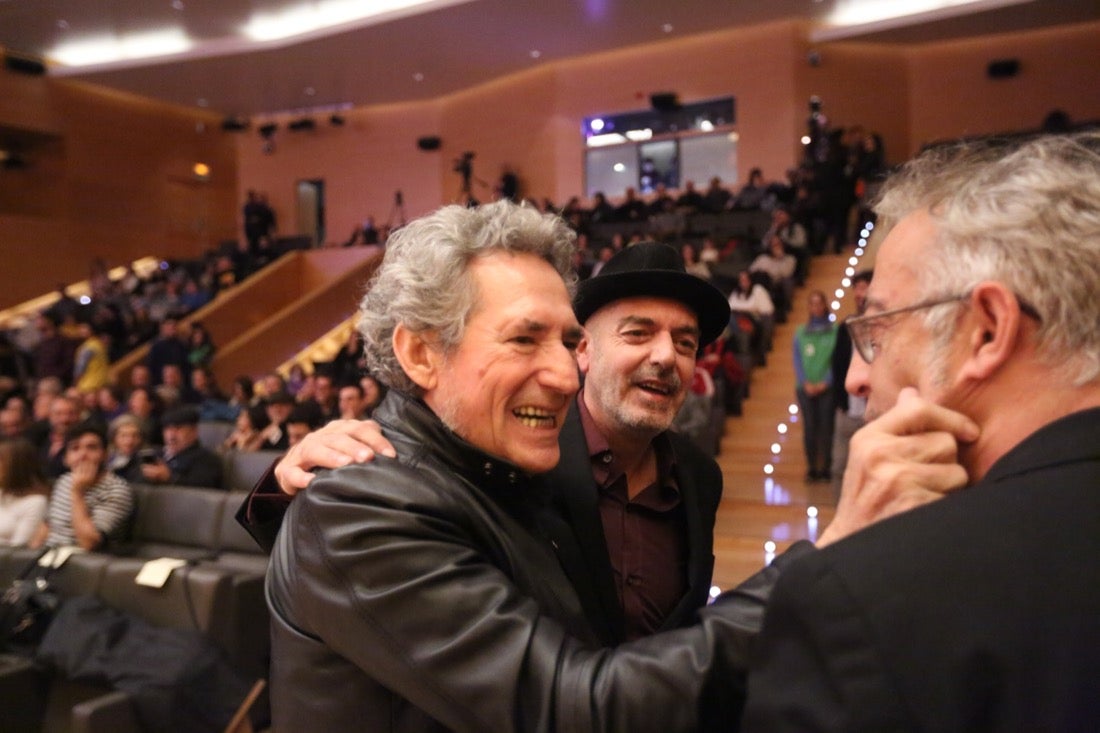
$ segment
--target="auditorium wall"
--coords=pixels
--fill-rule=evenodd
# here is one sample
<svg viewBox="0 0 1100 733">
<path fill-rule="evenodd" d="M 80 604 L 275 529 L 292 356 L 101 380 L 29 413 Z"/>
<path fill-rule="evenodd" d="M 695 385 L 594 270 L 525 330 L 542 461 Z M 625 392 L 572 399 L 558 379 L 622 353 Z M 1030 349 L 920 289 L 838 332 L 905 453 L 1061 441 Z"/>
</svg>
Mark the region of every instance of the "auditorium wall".
<svg viewBox="0 0 1100 733">
<path fill-rule="evenodd" d="M 517 170 L 527 195 L 562 202 L 583 189 L 582 117 L 646 108 L 653 92 L 675 92 L 684 103 L 733 94 L 736 100 L 741 169 L 759 166 L 774 179 L 799 160 L 810 95 L 819 95 L 832 125 L 860 124 L 883 135 L 890 162 L 903 161 L 927 141 L 954 136 L 1036 127 L 1051 108 L 1062 108 L 1075 120 L 1100 119 L 1100 23 L 921 45 L 892 45 L 850 41 L 811 45 L 805 24 L 782 22 L 660 42 L 582 58 L 533 64 L 533 69 L 437 99 L 346 110 L 342 127 L 320 116 L 315 130 L 290 133 L 281 117 L 273 153 L 264 153 L 257 132 L 223 133 L 217 113 L 171 106 L 72 82 L 0 72 L 0 129 L 28 132 L 42 151 L 41 165 L 0 173 L 0 245 L 10 266 L 0 271 L 0 307 L 49 290 L 58 282 L 82 279 L 93 256 L 106 256 L 111 263 L 148 254 L 191 257 L 239 232 L 239 206 L 250 187 L 267 193 L 277 213 L 282 234 L 297 234 L 295 184 L 302 179 L 324 179 L 328 243 L 342 242 L 369 213 L 380 223 L 412 217 L 458 199 L 459 181 L 453 162 L 465 150 L 474 153 L 475 196 L 487 200 L 504 164 Z M 1017 58 L 1021 73 L 1010 79 L 990 79 L 985 72 L 990 60 Z M 201 159 L 213 168 L 209 181 L 196 180 L 190 166 Z M 415 142 L 426 135 L 441 138 L 439 150 L 421 150 Z M 395 210 L 394 193 L 403 192 L 403 212 Z"/>
<path fill-rule="evenodd" d="M 103 257 L 110 266 L 152 254 L 164 257 L 195 257 L 221 240 L 234 235 L 236 227 L 234 203 L 238 186 L 236 152 L 232 141 L 220 129 L 220 117 L 205 110 L 177 107 L 85 84 L 0 70 L 0 134 L 19 148 L 25 167 L 0 169 L 0 248 L 4 261 L 0 273 L 0 308 L 50 291 L 58 284 L 86 279 L 92 258 Z M 210 166 L 209 177 L 201 181 L 192 170 L 197 161 Z"/>
</svg>

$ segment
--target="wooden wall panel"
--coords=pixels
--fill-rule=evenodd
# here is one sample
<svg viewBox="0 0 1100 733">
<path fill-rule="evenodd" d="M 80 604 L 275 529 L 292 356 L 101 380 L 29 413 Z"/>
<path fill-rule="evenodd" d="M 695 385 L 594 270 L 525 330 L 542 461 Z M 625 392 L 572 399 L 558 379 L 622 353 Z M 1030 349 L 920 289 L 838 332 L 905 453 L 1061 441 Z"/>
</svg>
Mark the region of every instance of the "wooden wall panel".
<svg viewBox="0 0 1100 733">
<path fill-rule="evenodd" d="M 30 156 L 31 167 L 23 171 L 0 171 L 4 192 L 0 197 L 0 228 L 5 265 L 0 271 L 0 309 L 52 290 L 57 283 L 85 279 L 91 259 L 102 256 L 111 266 L 150 255 L 166 258 L 194 258 L 236 232 L 237 161 L 234 140 L 220 129 L 220 117 L 210 112 L 180 108 L 71 81 L 23 75 L 0 68 L 0 126 L 13 126 L 49 139 L 43 153 Z M 197 182 L 190 169 L 201 160 L 213 169 L 209 181 Z M 38 257 L 8 259 L 8 253 L 35 251 Z M 34 232 L 45 226 L 52 234 L 47 240 L 35 239 Z M 40 220 L 41 226 L 26 226 L 27 219 Z"/>
</svg>

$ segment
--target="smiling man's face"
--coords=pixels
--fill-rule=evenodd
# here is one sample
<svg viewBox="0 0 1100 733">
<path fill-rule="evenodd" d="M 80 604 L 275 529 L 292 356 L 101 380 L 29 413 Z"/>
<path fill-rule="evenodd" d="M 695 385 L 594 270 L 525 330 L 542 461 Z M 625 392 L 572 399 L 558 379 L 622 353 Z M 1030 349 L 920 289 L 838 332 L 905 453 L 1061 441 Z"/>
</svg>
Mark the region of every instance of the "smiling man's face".
<svg viewBox="0 0 1100 733">
<path fill-rule="evenodd" d="M 698 320 L 694 312 L 677 301 L 659 298 L 635 297 L 612 302 L 589 317 L 585 325 L 586 336 L 578 351 L 578 362 L 585 375 L 584 400 L 595 422 L 605 434 L 627 432 L 643 437 L 656 435 L 670 427 L 685 398 L 693 377 L 699 340 Z"/>
<path fill-rule="evenodd" d="M 468 267 L 478 290 L 478 301 L 466 324 L 464 336 L 458 347 L 446 355 L 436 384 L 425 392 L 424 401 L 461 437 L 487 453 L 506 460 L 534 474 L 552 469 L 559 460 L 558 437 L 571 400 L 580 384 L 573 350 L 581 335 L 563 279 L 546 261 L 534 255 L 500 252 L 476 259 Z"/>
</svg>

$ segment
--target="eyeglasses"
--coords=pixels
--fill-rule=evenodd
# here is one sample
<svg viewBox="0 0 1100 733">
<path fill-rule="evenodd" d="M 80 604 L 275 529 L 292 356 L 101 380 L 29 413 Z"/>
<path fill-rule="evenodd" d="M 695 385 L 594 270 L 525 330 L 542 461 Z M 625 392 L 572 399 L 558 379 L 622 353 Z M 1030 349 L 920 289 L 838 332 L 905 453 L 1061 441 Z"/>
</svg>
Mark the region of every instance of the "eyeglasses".
<svg viewBox="0 0 1100 733">
<path fill-rule="evenodd" d="M 875 321 L 890 317 L 909 313 L 946 304 L 964 301 L 970 297 L 971 291 L 956 295 L 922 301 L 909 306 L 877 313 L 849 318 L 846 323 L 854 348 L 867 364 L 872 364 L 879 344 L 873 336 L 872 327 Z M 1036 309 L 1018 296 L 1016 296 L 1021 312 L 1038 321 L 1042 321 L 1041 317 Z"/>
</svg>

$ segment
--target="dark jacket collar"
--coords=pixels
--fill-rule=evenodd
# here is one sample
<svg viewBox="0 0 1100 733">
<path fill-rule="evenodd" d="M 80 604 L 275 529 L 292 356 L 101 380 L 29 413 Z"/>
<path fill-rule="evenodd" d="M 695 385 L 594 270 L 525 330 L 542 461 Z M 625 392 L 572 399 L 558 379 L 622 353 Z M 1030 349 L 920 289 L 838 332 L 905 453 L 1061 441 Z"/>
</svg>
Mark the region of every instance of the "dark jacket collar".
<svg viewBox="0 0 1100 733">
<path fill-rule="evenodd" d="M 456 473 L 479 488 L 495 496 L 515 497 L 517 486 L 539 487 L 538 495 L 544 494 L 542 480 L 505 460 L 488 454 L 469 443 L 448 428 L 424 402 L 392 388 L 371 416 L 381 425 L 390 439 L 406 437 L 412 444 L 410 455 L 417 462 L 430 448 L 433 458 L 441 461 Z M 522 492 L 529 502 L 531 498 L 530 492 Z M 399 453 L 408 449 L 398 448 Z M 393 438 L 391 432 L 397 433 Z"/>
<path fill-rule="evenodd" d="M 1028 471 L 1085 460 L 1100 460 L 1100 408 L 1092 408 L 1069 414 L 1046 425 L 1034 432 L 994 463 L 983 482 L 992 482 Z M 1052 452 L 1051 445 L 1057 446 L 1058 450 Z"/>
</svg>

